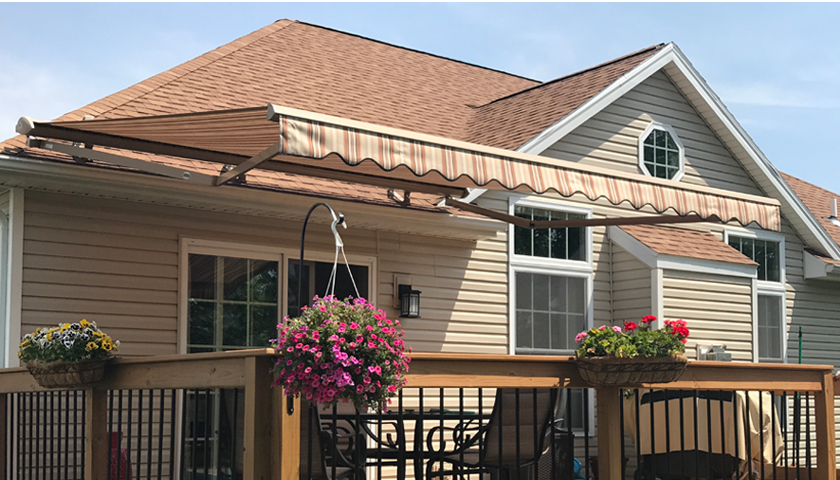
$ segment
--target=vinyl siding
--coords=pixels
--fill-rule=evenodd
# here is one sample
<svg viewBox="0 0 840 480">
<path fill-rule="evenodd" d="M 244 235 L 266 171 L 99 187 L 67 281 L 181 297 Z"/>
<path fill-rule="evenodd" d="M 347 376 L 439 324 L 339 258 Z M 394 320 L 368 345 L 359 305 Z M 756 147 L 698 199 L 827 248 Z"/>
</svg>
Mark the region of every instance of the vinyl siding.
<svg viewBox="0 0 840 480">
<path fill-rule="evenodd" d="M 665 270 L 663 276 L 663 301 L 665 318 L 686 320 L 691 332 L 690 342 L 686 346 L 686 355 L 690 358 L 696 358 L 696 345 L 725 344 L 732 356 L 733 360 L 750 361 L 752 357 L 752 289 L 751 280 L 732 277 Z"/>
<path fill-rule="evenodd" d="M 613 308 L 613 323 L 622 327 L 624 319 L 638 323 L 642 317 L 652 314 L 651 269 L 619 246 L 613 244 L 614 257 L 612 266 L 613 284 L 612 300 Z"/>
<path fill-rule="evenodd" d="M 634 173 L 641 173 L 638 160 L 638 139 L 652 121 L 670 125 L 685 146 L 685 175 L 681 181 L 691 184 L 702 185 L 752 194 L 761 195 L 761 191 L 746 171 L 705 122 L 672 82 L 666 73 L 661 71 L 656 73 L 587 121 L 541 154 L 545 156 Z"/>
<path fill-rule="evenodd" d="M 28 332 L 37 327 L 86 318 L 97 323 L 123 342 L 121 350 L 124 355 L 153 355 L 177 353 L 178 311 L 179 238 L 191 238 L 288 249 L 290 259 L 298 257 L 301 223 L 282 221 L 273 225 L 260 218 L 197 210 L 27 191 L 25 219 L 22 332 Z M 393 307 L 393 274 L 411 274 L 414 287 L 422 291 L 420 319 L 405 319 L 406 340 L 417 351 L 507 353 L 507 259 L 505 234 L 479 241 L 460 241 L 351 228 L 342 232 L 348 254 L 377 257 L 377 303 L 395 318 L 398 314 Z M 334 247 L 330 231 L 310 225 L 307 237 L 307 251 L 332 254 Z"/>
</svg>

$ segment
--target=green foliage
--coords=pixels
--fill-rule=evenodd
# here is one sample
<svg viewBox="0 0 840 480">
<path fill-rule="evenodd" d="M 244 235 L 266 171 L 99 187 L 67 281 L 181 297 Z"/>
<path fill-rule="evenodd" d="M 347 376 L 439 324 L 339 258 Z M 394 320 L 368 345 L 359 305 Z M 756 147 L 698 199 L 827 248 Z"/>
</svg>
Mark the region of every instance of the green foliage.
<svg viewBox="0 0 840 480">
<path fill-rule="evenodd" d="M 666 319 L 664 328 L 657 330 L 651 330 L 650 324 L 657 319 L 652 316 L 645 316 L 639 325 L 633 322 L 625 322 L 625 330 L 618 327 L 601 326 L 578 334 L 576 340 L 580 345 L 576 352 L 577 357 L 592 357 L 611 356 L 623 358 L 646 357 L 665 357 L 684 353 L 686 340 L 689 334 L 685 321 L 681 320 L 672 321 Z"/>
<path fill-rule="evenodd" d="M 76 362 L 84 360 L 105 358 L 118 351 L 119 341 L 114 341 L 100 330 L 95 323 L 83 319 L 81 322 L 60 324 L 53 328 L 38 328 L 32 333 L 26 335 L 19 347 L 18 357 L 25 363 L 36 361 L 47 363 L 58 361 Z"/>
</svg>

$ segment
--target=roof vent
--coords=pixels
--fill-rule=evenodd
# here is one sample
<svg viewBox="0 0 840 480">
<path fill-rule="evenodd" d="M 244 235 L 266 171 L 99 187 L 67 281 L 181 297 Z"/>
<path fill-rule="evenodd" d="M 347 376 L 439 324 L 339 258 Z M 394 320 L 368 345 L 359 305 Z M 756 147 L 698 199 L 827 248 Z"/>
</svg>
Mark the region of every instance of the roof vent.
<svg viewBox="0 0 840 480">
<path fill-rule="evenodd" d="M 831 199 L 831 204 L 830 217 L 825 218 L 830 221 L 837 226 L 840 227 L 840 219 L 838 219 L 837 200 L 836 198 Z"/>
</svg>

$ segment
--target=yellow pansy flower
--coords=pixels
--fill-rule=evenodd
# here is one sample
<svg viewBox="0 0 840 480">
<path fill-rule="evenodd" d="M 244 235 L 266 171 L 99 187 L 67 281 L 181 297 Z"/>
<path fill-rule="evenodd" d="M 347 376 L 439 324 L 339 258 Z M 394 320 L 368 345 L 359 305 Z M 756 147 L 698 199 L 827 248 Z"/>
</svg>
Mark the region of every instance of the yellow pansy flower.
<svg viewBox="0 0 840 480">
<path fill-rule="evenodd" d="M 86 351 L 92 351 L 97 349 L 100 347 L 94 342 L 88 342 L 86 346 Z"/>
<path fill-rule="evenodd" d="M 113 345 L 111 342 L 107 341 L 103 341 L 101 347 L 106 351 L 110 351 L 113 349 Z"/>
<path fill-rule="evenodd" d="M 70 328 L 70 324 L 69 323 L 65 323 L 60 329 L 61 333 L 63 333 L 68 329 Z"/>
<path fill-rule="evenodd" d="M 86 319 L 82 319 L 80 323 L 80 325 L 82 328 L 86 328 L 90 326 L 90 324 Z"/>
</svg>

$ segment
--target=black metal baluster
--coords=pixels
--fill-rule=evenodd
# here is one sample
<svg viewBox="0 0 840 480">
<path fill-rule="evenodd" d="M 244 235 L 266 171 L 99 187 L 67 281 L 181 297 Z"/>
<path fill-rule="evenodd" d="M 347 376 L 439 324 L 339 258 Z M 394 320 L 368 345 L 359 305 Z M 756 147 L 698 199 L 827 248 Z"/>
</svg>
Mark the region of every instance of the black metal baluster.
<svg viewBox="0 0 840 480">
<path fill-rule="evenodd" d="M 726 452 L 725 430 L 724 413 L 724 394 L 723 390 L 718 392 L 719 404 L 719 413 L 720 417 L 719 420 L 720 426 L 721 454 L 721 458 L 725 458 Z"/>
<path fill-rule="evenodd" d="M 425 465 L 423 461 L 424 457 L 424 452 L 425 442 L 422 441 L 425 437 L 424 408 L 424 388 L 418 388 L 418 411 L 419 415 L 418 420 L 420 424 L 419 428 L 420 436 L 419 438 L 415 438 L 415 440 L 420 442 L 420 447 L 418 451 L 416 443 L 415 445 L 415 450 L 417 450 L 415 466 L 415 477 L 419 479 L 421 478 L 425 478 L 422 472 L 425 468 Z M 421 471 L 418 475 L 417 469 L 420 467 Z"/>
<path fill-rule="evenodd" d="M 332 433 L 332 448 L 331 475 L 331 479 L 336 479 L 337 465 L 338 452 L 337 441 L 337 406 L 333 404 L 332 411 L 331 425 Z M 358 451 L 359 447 L 358 445 L 355 445 L 355 449 Z M 354 473 L 354 480 L 359 480 L 361 479 L 356 479 Z"/>
<path fill-rule="evenodd" d="M 136 461 L 136 476 L 135 478 L 139 480 L 141 477 L 142 451 L 143 427 L 143 389 L 137 390 L 138 398 L 138 403 L 137 408 L 138 414 L 137 429 L 138 433 Z M 128 450 L 129 465 L 130 465 L 131 455 L 130 446 Z M 131 409 L 129 406 L 129 412 Z M 129 432 L 129 438 L 131 435 Z"/>
<path fill-rule="evenodd" d="M 237 445 L 236 438 L 237 440 L 238 416 L 238 406 L 239 392 L 238 388 L 233 390 L 234 395 L 233 418 L 231 433 L 231 439 L 230 443 L 231 447 L 231 456 L 230 463 L 232 472 L 231 475 L 234 476 L 237 463 L 236 461 Z M 306 472 L 311 472 L 311 457 L 312 453 L 311 448 L 311 432 L 310 433 L 310 446 L 308 451 L 310 459 L 309 462 L 309 470 Z M 311 420 L 308 428 L 311 430 Z M 311 411 L 306 413 L 311 414 Z"/>
<path fill-rule="evenodd" d="M 559 447 L 556 443 L 556 436 L 553 431 L 549 438 L 550 445 L 551 471 L 551 478 L 554 479 L 558 478 L 557 465 L 557 448 Z"/>
<path fill-rule="evenodd" d="M 108 457 L 109 472 L 111 463 L 112 464 L 113 460 L 111 457 L 113 450 L 113 437 L 111 434 L 114 430 L 113 426 L 114 426 L 113 420 L 114 412 L 114 391 L 108 391 L 109 398 L 108 427 Z"/>
<path fill-rule="evenodd" d="M 783 423 L 784 431 L 783 438 L 784 450 L 785 480 L 789 480 L 789 471 L 790 462 L 789 464 L 788 440 L 788 436 L 789 432 L 788 425 L 789 422 L 787 406 L 788 404 L 787 400 L 788 398 L 787 391 L 783 392 L 784 404 L 784 408 L 785 422 Z"/>
<path fill-rule="evenodd" d="M 159 389 L 159 416 L 158 439 L 158 463 L 157 476 L 158 480 L 162 480 L 163 448 L 163 444 L 164 436 L 163 438 L 164 416 L 165 408 L 164 393 L 164 389 Z M 175 418 L 174 405 L 173 403 L 172 420 L 172 424 L 175 425 Z M 174 450 L 174 444 L 170 444 L 170 451 Z M 185 452 L 182 451 L 182 457 L 184 457 Z M 169 463 L 174 464 L 171 458 Z M 174 428 L 172 428 L 173 432 Z"/>
<path fill-rule="evenodd" d="M 382 453 L 383 431 L 383 427 L 382 423 L 383 419 L 382 412 L 383 408 L 377 408 L 377 437 L 376 441 L 377 451 L 377 458 L 378 460 L 376 466 L 377 476 L 377 480 L 382 480 L 382 466 L 383 460 Z"/>
<path fill-rule="evenodd" d="M 573 458 L 574 446 L 574 439 L 572 425 L 572 413 L 573 411 L 572 406 L 574 395 L 572 394 L 575 390 L 571 390 L 566 406 L 565 418 L 569 419 L 569 427 L 567 430 L 566 440 L 567 444 L 566 446 L 571 457 L 569 458 Z M 570 478 L 574 478 L 574 467 L 573 462 L 566 462 L 567 466 L 567 470 L 563 474 Z"/>
<path fill-rule="evenodd" d="M 695 473 L 695 478 L 701 478 L 700 473 L 700 457 L 699 434 L 699 391 L 695 389 L 693 392 L 694 426 Z"/>
<path fill-rule="evenodd" d="M 748 473 L 751 478 L 752 475 L 752 448 L 751 441 L 752 434 L 751 421 L 750 408 L 749 391 L 745 391 L 745 413 L 746 419 L 745 434 L 746 444 L 748 463 Z"/>
<path fill-rule="evenodd" d="M 17 471 L 21 473 L 20 478 L 23 478 L 22 472 L 25 472 L 26 446 L 26 437 L 27 425 L 29 419 L 26 407 L 26 399 L 30 394 L 18 394 L 18 402 L 19 422 L 17 443 L 18 459 L 18 466 Z"/>
<path fill-rule="evenodd" d="M 464 425 L 464 389 L 460 387 L 459 392 L 459 425 Z M 459 452 L 459 463 L 458 468 L 456 472 L 456 477 L 460 477 L 464 462 L 464 452 L 462 448 L 458 448 Z M 461 441 L 465 442 L 467 438 L 462 438 Z"/>
<path fill-rule="evenodd" d="M 441 475 L 441 479 L 443 479 L 444 465 L 444 450 L 445 446 L 444 431 L 444 408 L 445 404 L 444 389 L 440 387 L 439 394 L 439 430 L 440 434 L 439 447 L 439 472 Z"/>
<path fill-rule="evenodd" d="M 636 440 L 635 444 L 636 450 L 636 464 L 638 470 L 642 471 L 641 449 L 640 422 L 640 394 L 639 389 L 634 389 L 635 409 L 635 422 Z"/>
<path fill-rule="evenodd" d="M 585 478 L 589 480 L 590 460 L 589 431 L 589 411 L 588 398 L 590 393 L 588 389 L 583 389 L 583 414 L 584 458 L 584 463 L 583 467 L 585 474 Z M 624 415 L 623 400 L 621 413 L 622 417 L 621 421 L 622 435 L 622 460 L 623 462 L 625 457 L 624 444 Z M 567 428 L 571 429 L 571 422 L 568 422 Z M 552 431 L 552 437 L 554 436 L 554 432 Z M 622 399 L 624 398 L 622 390 Z"/>
<path fill-rule="evenodd" d="M 520 426 L 521 422 L 520 415 L 520 388 L 514 389 L 515 401 L 515 424 L 516 438 L 515 465 L 517 478 L 521 468 L 521 437 Z"/>
<path fill-rule="evenodd" d="M 813 474 L 811 456 L 812 451 L 810 430 L 811 430 L 811 392 L 805 392 L 805 397 L 806 405 L 805 409 L 806 413 L 806 444 L 807 448 L 806 453 L 806 466 L 808 473 L 808 479 L 813 480 L 812 477 Z"/>
<path fill-rule="evenodd" d="M 498 422 L 498 455 L 499 453 L 498 462 L 500 467 L 503 463 L 503 442 L 504 444 L 503 430 L 504 422 L 502 421 L 503 415 L 503 403 L 504 389 L 498 389 L 497 392 L 498 403 L 498 407 L 496 419 Z M 501 470 L 498 474 L 501 475 Z"/>
<path fill-rule="evenodd" d="M 69 468 L 70 464 L 69 460 L 70 444 L 69 435 L 70 423 L 70 415 L 72 411 L 74 417 L 73 421 L 75 422 L 75 411 L 70 409 L 70 396 L 72 393 L 75 397 L 75 391 L 67 391 L 65 397 L 65 417 L 66 421 L 65 426 L 65 438 L 64 442 L 65 446 L 65 456 L 64 460 L 65 470 L 65 479 L 70 480 Z"/>
<path fill-rule="evenodd" d="M 484 427 L 483 419 L 485 418 L 484 412 L 483 401 L 483 388 L 478 388 L 478 403 L 479 421 L 479 425 L 478 432 L 483 431 Z M 479 445 L 478 443 L 479 451 L 479 458 L 485 458 L 485 453 L 486 437 L 479 439 Z M 553 451 L 553 435 L 552 438 L 552 453 Z"/>
<path fill-rule="evenodd" d="M 399 432 L 397 436 L 397 454 L 399 467 L 404 469 L 407 461 L 405 457 L 405 452 L 407 440 L 404 433 L 403 403 L 403 392 L 401 388 L 398 393 L 398 428 L 403 429 L 403 438 L 400 438 Z M 402 471 L 405 475 L 405 470 Z"/>
<path fill-rule="evenodd" d="M 771 398 L 771 440 L 773 464 L 773 480 L 777 480 L 777 471 L 775 457 L 776 459 L 776 438 L 775 434 L 777 423 L 777 413 L 775 407 L 775 395 L 772 391 L 770 392 Z"/>
<path fill-rule="evenodd" d="M 713 437 L 711 413 L 712 412 L 711 403 L 711 398 L 710 391 L 706 390 L 705 392 L 706 398 L 707 431 L 708 462 L 709 474 L 711 477 L 713 470 L 713 442 L 712 444 Z"/>
<path fill-rule="evenodd" d="M 656 449 L 655 410 L 655 402 L 656 400 L 655 393 L 652 389 L 650 392 L 650 425 L 651 447 L 651 464 L 650 466 L 653 478 L 656 478 Z"/>
<path fill-rule="evenodd" d="M 204 443 L 203 447 L 204 461 L 204 479 L 209 479 L 208 475 L 210 459 L 210 433 L 213 429 L 211 426 L 211 407 L 210 403 L 211 397 L 211 389 L 205 389 L 205 404 Z"/>
<path fill-rule="evenodd" d="M 736 463 L 740 457 L 739 453 L 740 444 L 738 424 L 739 422 L 739 416 L 737 413 L 737 409 L 739 398 L 736 391 L 732 391 L 733 407 L 732 411 L 733 415 L 734 439 L 734 446 Z"/>
<path fill-rule="evenodd" d="M 127 390 L 127 414 L 128 418 L 127 433 L 127 444 L 126 453 L 127 451 L 126 465 L 125 467 L 127 472 L 130 471 L 130 467 L 132 432 L 132 422 L 133 402 L 134 390 Z M 121 457 L 121 448 L 120 450 L 120 459 Z M 122 478 L 120 474 L 119 478 Z"/>
<path fill-rule="evenodd" d="M 121 479 L 122 464 L 121 451 L 121 447 L 123 435 L 122 436 L 123 413 L 123 390 L 118 390 L 118 395 L 117 430 L 118 434 L 116 440 L 117 445 L 113 452 L 116 456 L 116 467 L 117 477 Z"/>
<path fill-rule="evenodd" d="M 81 442 L 78 441 L 79 437 L 76 433 L 75 426 L 74 427 L 74 435 L 76 435 L 76 445 L 79 446 L 80 444 L 81 455 L 79 456 L 81 461 L 81 472 L 84 472 L 85 466 L 85 451 L 84 432 L 83 428 L 83 437 Z M 87 403 L 86 389 L 81 392 L 82 396 L 82 406 L 81 410 L 82 414 L 82 420 L 81 424 L 86 426 L 86 401 Z"/>
<path fill-rule="evenodd" d="M 685 478 L 685 424 L 684 399 L 685 395 L 683 390 L 678 391 L 679 401 L 680 432 L 680 460 L 681 464 L 680 467 L 681 478 Z"/>
<path fill-rule="evenodd" d="M 171 397 L 170 408 L 171 412 L 170 433 L 170 452 L 174 454 L 175 439 L 176 427 L 175 429 L 176 421 L 175 417 L 176 411 L 176 401 L 177 395 L 175 389 L 171 389 Z M 173 454 L 170 454 L 169 471 L 169 477 L 170 479 L 174 478 L 175 461 L 172 458 Z M 183 428 L 182 430 L 182 440 L 183 438 Z M 181 451 L 183 452 L 183 447 Z"/>
<path fill-rule="evenodd" d="M 153 436 L 154 416 L 154 391 L 149 388 L 148 426 L 147 427 L 147 474 L 146 476 L 148 480 L 151 480 L 152 470 L 152 453 L 153 445 L 152 440 Z M 139 480 L 140 476 L 138 472 L 138 480 Z M 139 457 L 138 462 L 139 464 Z"/>
<path fill-rule="evenodd" d="M 763 407 L 763 392 L 759 391 L 758 393 L 759 397 L 759 429 L 758 427 L 760 442 L 760 458 L 761 478 L 764 479 L 766 478 L 765 473 L 764 448 L 764 437 L 763 433 L 764 431 L 763 416 L 764 412 Z"/>
<path fill-rule="evenodd" d="M 193 413 L 192 430 L 190 433 L 191 457 L 190 470 L 190 479 L 194 480 L 196 470 L 197 458 L 197 447 L 198 425 L 199 390 L 193 390 Z"/>
<path fill-rule="evenodd" d="M 665 419 L 666 451 L 666 470 L 670 476 L 671 468 L 670 455 L 671 449 L 670 426 L 670 411 L 669 407 L 670 399 L 670 390 L 664 390 L 665 404 Z"/>
<path fill-rule="evenodd" d="M 536 459 L 539 457 L 539 450 L 540 446 L 538 422 L 539 422 L 537 412 L 538 407 L 537 396 L 537 389 L 532 389 L 532 412 L 533 438 L 534 443 L 533 448 L 533 458 Z M 534 461 L 534 477 L 535 479 L 539 478 L 539 462 Z M 552 417 L 549 424 L 550 432 L 553 432 L 554 428 L 554 420 Z"/>
<path fill-rule="evenodd" d="M 45 475 L 48 467 L 49 471 L 50 479 L 55 478 L 55 467 L 54 454 L 55 456 L 54 435 L 55 426 L 54 415 L 55 411 L 54 406 L 54 392 L 44 392 L 45 398 L 45 406 L 48 410 L 45 414 L 45 426 L 44 431 L 46 435 L 45 440 L 47 442 L 45 468 Z"/>
</svg>

